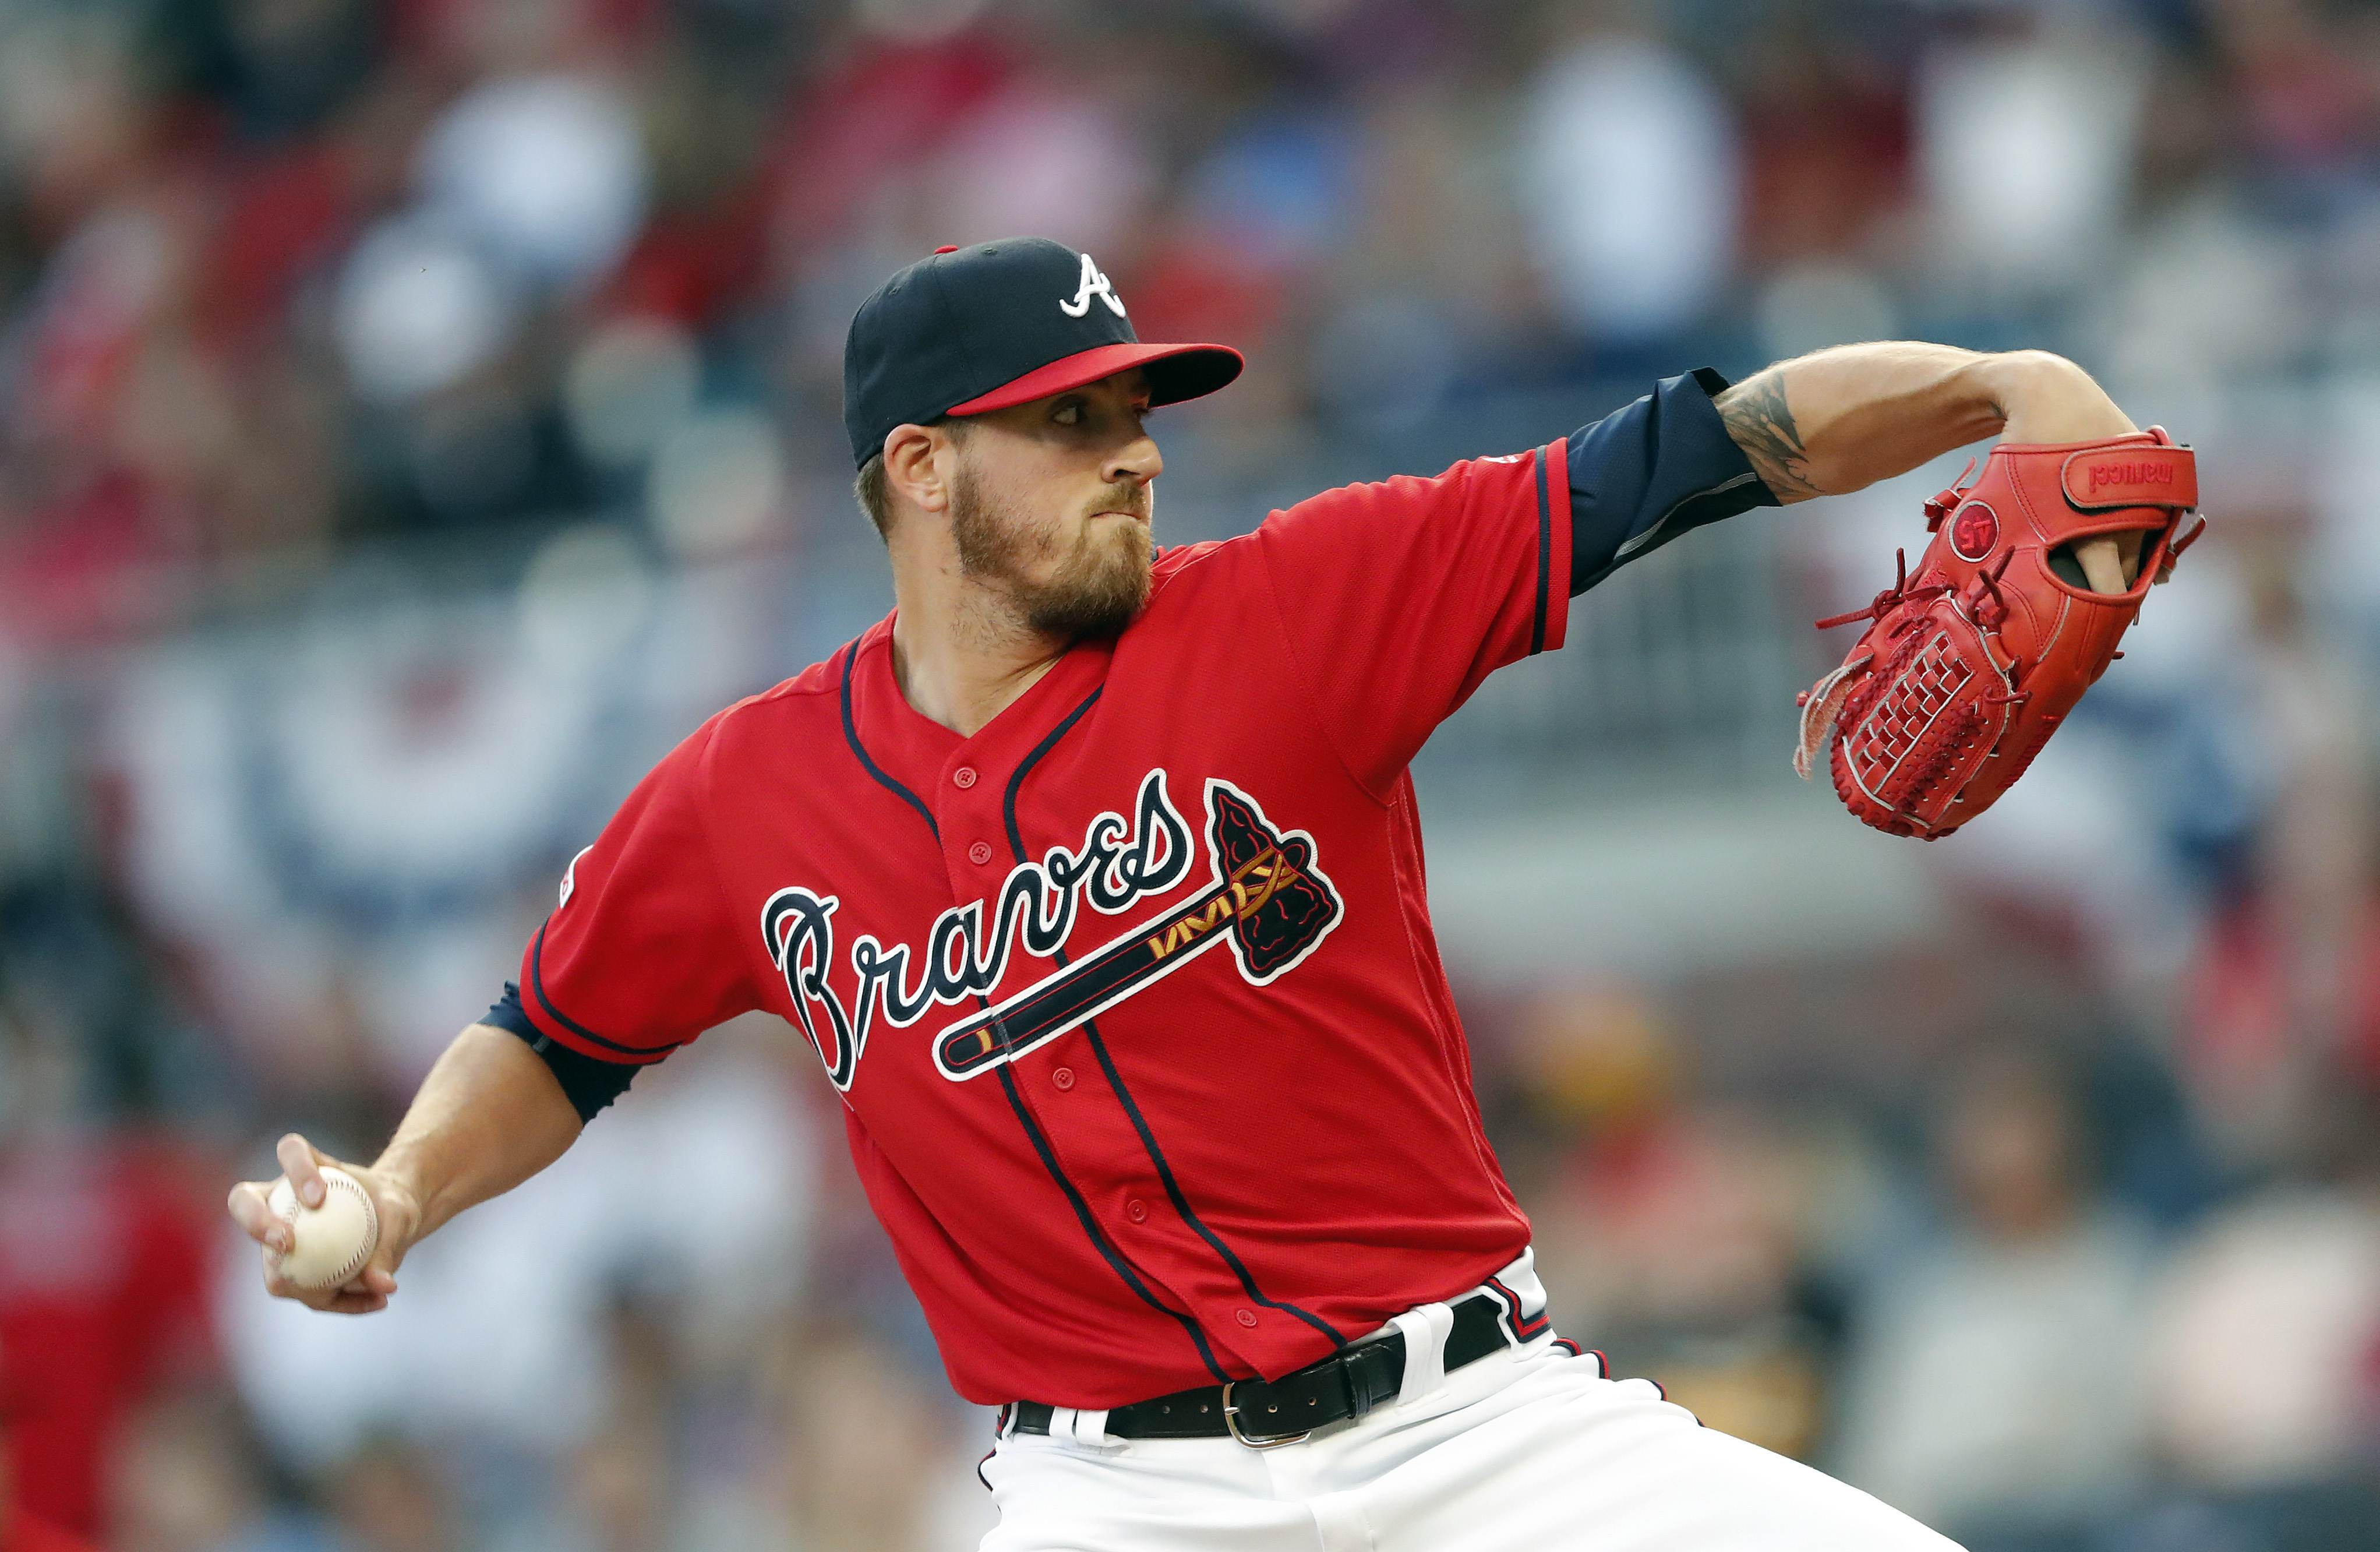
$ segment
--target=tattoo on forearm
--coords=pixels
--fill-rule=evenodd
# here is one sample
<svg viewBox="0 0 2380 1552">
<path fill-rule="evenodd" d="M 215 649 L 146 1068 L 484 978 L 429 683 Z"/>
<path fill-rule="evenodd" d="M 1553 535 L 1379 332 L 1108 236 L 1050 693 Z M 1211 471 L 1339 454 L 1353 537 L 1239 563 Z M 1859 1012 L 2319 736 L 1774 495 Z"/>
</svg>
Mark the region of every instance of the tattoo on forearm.
<svg viewBox="0 0 2380 1552">
<path fill-rule="evenodd" d="M 1754 468 L 1781 502 L 1791 503 L 1828 493 L 1810 480 L 1807 453 L 1788 406 L 1783 376 L 1772 370 L 1762 371 L 1723 393 L 1715 404 L 1732 440 L 1743 450 Z"/>
</svg>

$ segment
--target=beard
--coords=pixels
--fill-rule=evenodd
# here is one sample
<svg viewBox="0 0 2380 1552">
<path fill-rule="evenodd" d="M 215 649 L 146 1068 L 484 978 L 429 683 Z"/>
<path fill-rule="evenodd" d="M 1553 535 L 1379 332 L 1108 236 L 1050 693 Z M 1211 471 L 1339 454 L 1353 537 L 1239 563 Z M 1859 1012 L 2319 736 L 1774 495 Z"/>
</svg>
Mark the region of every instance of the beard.
<svg viewBox="0 0 2380 1552">
<path fill-rule="evenodd" d="M 1031 523 L 1012 504 L 988 495 L 967 467 L 956 470 L 950 506 L 953 535 L 963 576 L 998 588 L 1013 600 L 1022 622 L 1036 631 L 1073 640 L 1114 636 L 1126 626 L 1146 603 L 1152 586 L 1153 540 L 1148 521 L 1152 498 L 1146 485 L 1113 486 L 1091 504 L 1094 512 L 1129 512 L 1139 517 L 1079 529 L 1071 552 L 1061 555 L 1059 540 L 1033 530 Z M 1042 580 L 1033 580 L 1034 563 L 1054 560 Z"/>
</svg>

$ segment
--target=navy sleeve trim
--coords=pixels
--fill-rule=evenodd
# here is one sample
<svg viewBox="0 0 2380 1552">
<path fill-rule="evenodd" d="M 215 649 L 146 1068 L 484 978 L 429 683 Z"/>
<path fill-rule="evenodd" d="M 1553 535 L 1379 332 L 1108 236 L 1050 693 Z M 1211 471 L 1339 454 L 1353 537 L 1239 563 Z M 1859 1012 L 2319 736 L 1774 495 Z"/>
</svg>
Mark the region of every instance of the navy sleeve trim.
<svg viewBox="0 0 2380 1552">
<path fill-rule="evenodd" d="M 553 1073 L 584 1124 L 625 1092 L 642 1066 L 598 1061 L 561 1045 L 537 1029 L 526 1012 L 517 984 L 506 982 L 502 999 L 492 1005 L 480 1022 L 508 1032 L 524 1040 Z"/>
<path fill-rule="evenodd" d="M 1550 587 L 1549 570 L 1552 546 L 1552 527 L 1549 494 L 1548 449 L 1540 446 L 1536 455 L 1538 516 L 1538 542 L 1536 593 L 1529 651 L 1532 656 L 1543 652 L 1547 632 Z"/>
<path fill-rule="evenodd" d="M 1621 565 L 1652 552 L 1684 532 L 1758 506 L 1781 504 L 1730 435 L 1712 401 L 1730 385 L 1719 373 L 1705 369 L 1659 382 L 1653 392 L 1579 431 L 1570 442 L 1569 471 L 1573 534 L 1570 590 L 1574 596 L 1606 578 Z"/>
<path fill-rule="evenodd" d="M 479 1022 L 514 1034 L 532 1044 L 544 1037 L 530 1020 L 522 1004 L 519 987 L 508 981 L 504 984 L 504 996 L 492 1005 Z"/>
<path fill-rule="evenodd" d="M 571 1019 L 555 1006 L 543 987 L 541 968 L 542 944 L 551 918 L 541 926 L 528 955 L 532 988 L 546 1014 L 569 1032 L 590 1043 L 632 1058 L 657 1061 L 685 1042 L 673 1042 L 658 1049 L 633 1047 L 608 1039 Z"/>
</svg>

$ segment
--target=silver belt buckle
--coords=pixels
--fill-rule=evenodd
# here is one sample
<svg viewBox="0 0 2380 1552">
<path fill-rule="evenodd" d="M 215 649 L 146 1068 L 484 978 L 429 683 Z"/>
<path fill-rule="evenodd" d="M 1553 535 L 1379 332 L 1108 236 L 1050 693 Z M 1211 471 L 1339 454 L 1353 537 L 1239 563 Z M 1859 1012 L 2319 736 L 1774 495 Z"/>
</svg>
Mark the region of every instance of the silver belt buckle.
<svg viewBox="0 0 2380 1552">
<path fill-rule="evenodd" d="M 1236 1420 L 1240 1410 L 1233 1402 L 1233 1391 L 1237 1381 L 1228 1381 L 1223 1384 L 1221 1397 L 1223 1417 L 1230 1436 L 1244 1446 L 1255 1449 L 1267 1449 L 1305 1441 L 1311 1437 L 1311 1429 L 1279 1436 L 1252 1435 L 1243 1430 Z"/>
</svg>

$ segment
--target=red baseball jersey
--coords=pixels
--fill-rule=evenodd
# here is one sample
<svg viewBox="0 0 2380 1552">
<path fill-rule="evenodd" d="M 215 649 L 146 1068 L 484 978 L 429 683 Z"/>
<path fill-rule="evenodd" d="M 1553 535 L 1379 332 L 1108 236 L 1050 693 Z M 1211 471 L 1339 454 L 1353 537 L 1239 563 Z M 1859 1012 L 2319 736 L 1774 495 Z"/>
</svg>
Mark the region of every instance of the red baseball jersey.
<svg viewBox="0 0 2380 1552">
<path fill-rule="evenodd" d="M 1410 758 L 1494 669 L 1561 642 L 1572 565 L 1567 441 L 1530 452 L 1320 494 L 1234 540 L 1161 552 L 1148 608 L 1114 640 L 1078 644 L 978 734 L 965 739 L 909 708 L 891 670 L 889 617 L 824 662 L 712 718 L 649 774 L 565 879 L 561 903 L 524 955 L 522 1002 L 539 1031 L 590 1058 L 650 1062 L 738 1012 L 766 1008 L 807 1033 L 842 1099 L 853 1158 L 965 1398 L 1104 1409 L 1221 1378 L 1278 1376 L 1317 1360 L 1413 1305 L 1472 1289 L 1526 1248 L 1530 1231 L 1487 1144 L 1427 909 Z"/>
</svg>

